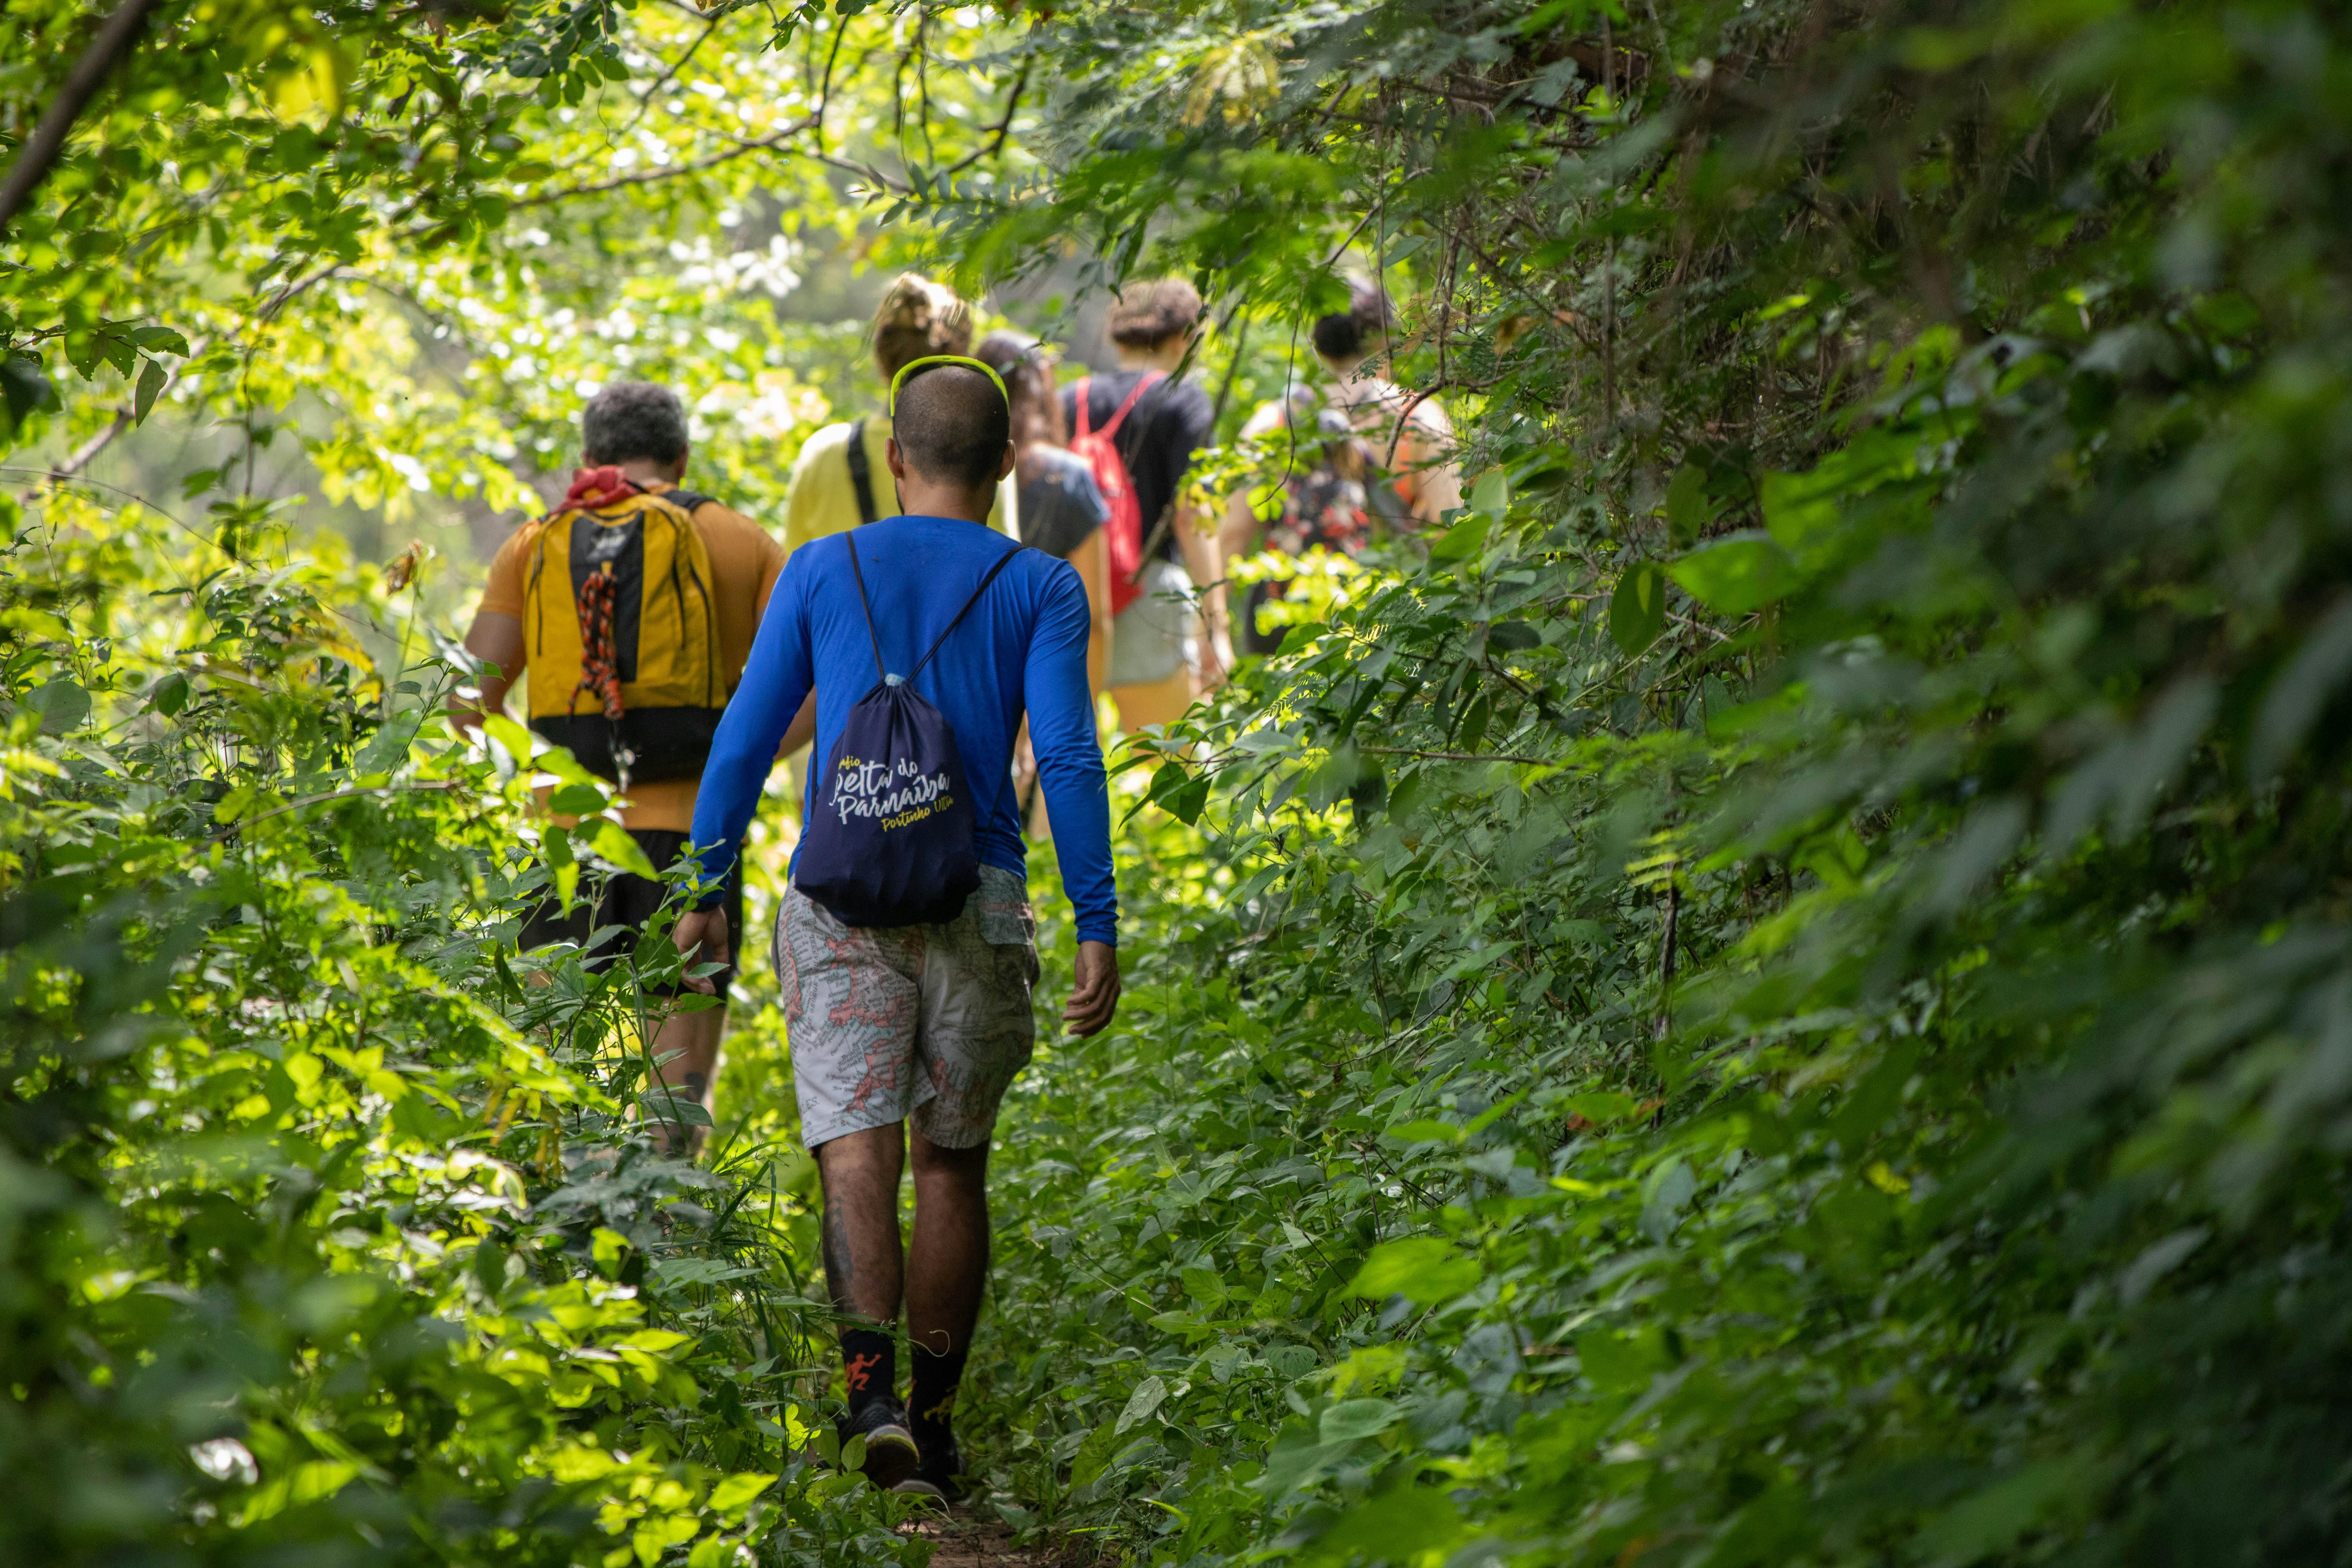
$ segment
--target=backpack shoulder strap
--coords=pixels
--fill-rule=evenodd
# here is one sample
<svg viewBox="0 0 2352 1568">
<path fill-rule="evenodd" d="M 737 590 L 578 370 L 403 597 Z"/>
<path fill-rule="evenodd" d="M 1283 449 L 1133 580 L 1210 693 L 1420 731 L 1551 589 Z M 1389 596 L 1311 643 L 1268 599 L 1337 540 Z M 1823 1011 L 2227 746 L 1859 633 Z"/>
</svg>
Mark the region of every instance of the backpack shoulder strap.
<svg viewBox="0 0 2352 1568">
<path fill-rule="evenodd" d="M 1083 439 L 1090 435 L 1090 377 L 1083 377 L 1076 385 L 1074 391 L 1075 415 L 1075 428 L 1072 440 Z"/>
<path fill-rule="evenodd" d="M 690 518 L 702 505 L 712 503 L 716 498 L 702 493 L 675 488 L 659 493 L 659 498 L 680 509 Z"/>
<path fill-rule="evenodd" d="M 1108 421 L 1104 425 L 1101 434 L 1104 439 L 1112 439 L 1129 415 L 1147 392 L 1164 379 L 1163 372 L 1146 372 L 1139 379 L 1137 385 Z"/>
<path fill-rule="evenodd" d="M 873 522 L 877 517 L 871 479 L 870 463 L 864 441 L 866 419 L 860 418 L 850 425 L 845 458 L 862 524 Z"/>
<path fill-rule="evenodd" d="M 940 648 L 974 607 L 998 575 L 1014 557 L 1031 546 L 1015 545 L 1002 553 L 990 568 L 967 601 L 906 679 L 910 682 L 927 667 Z"/>
<path fill-rule="evenodd" d="M 886 682 L 890 679 L 878 644 L 878 635 L 875 628 L 858 561 L 856 556 L 853 531 L 843 534 L 861 609 L 869 635 L 877 668 L 877 677 Z"/>
</svg>

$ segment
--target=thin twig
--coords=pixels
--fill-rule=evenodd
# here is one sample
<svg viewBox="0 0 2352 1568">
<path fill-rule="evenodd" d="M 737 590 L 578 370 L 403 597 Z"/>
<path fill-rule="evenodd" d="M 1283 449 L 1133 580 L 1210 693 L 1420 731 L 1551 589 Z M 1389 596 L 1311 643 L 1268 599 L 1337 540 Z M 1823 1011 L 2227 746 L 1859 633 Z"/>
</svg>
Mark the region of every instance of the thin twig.
<svg viewBox="0 0 2352 1568">
<path fill-rule="evenodd" d="M 1335 267 L 1365 227 L 1369 226 L 1383 208 L 1377 205 L 1370 210 L 1366 212 L 1326 259 L 1320 269 L 1327 271 Z"/>
<path fill-rule="evenodd" d="M 1009 95 L 1003 114 L 992 128 L 993 141 L 989 146 L 975 151 L 929 179 L 934 184 L 950 179 L 982 158 L 997 155 L 1004 146 L 1034 64 L 1034 58 L 1024 61 Z"/>
<path fill-rule="evenodd" d="M 739 141 L 736 146 L 688 163 L 619 175 L 603 181 L 511 200 L 508 205 L 510 211 L 530 208 L 702 172 L 756 152 L 772 151 L 786 140 L 820 127 L 822 108 L 817 114 L 805 117 L 763 138 Z"/>
<path fill-rule="evenodd" d="M 824 121 L 828 109 L 833 72 L 848 29 L 848 18 L 839 18 L 835 27 L 832 45 L 819 86 L 817 105 L 811 114 L 764 137 L 748 140 L 730 138 L 737 142 L 731 149 L 683 163 L 617 176 L 601 182 L 513 199 L 508 204 L 509 210 L 520 210 L 701 172 L 756 152 L 772 151 L 787 140 L 806 132 L 815 132 L 819 161 L 833 162 L 823 152 Z"/>
<path fill-rule="evenodd" d="M 721 14 L 709 18 L 701 33 L 686 48 L 676 62 L 667 65 L 640 97 L 637 110 L 629 122 L 613 134 L 614 140 L 628 135 L 641 123 L 653 106 L 656 96 L 672 81 L 716 31 L 725 16 Z"/>
</svg>

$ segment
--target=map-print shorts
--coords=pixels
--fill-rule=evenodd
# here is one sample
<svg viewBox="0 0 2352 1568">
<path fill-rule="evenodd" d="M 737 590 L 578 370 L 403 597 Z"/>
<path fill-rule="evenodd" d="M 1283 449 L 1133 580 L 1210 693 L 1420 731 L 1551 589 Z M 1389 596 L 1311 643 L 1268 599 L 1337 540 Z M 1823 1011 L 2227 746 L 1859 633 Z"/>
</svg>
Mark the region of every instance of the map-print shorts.
<svg viewBox="0 0 2352 1568">
<path fill-rule="evenodd" d="M 935 1146 L 961 1149 L 986 1143 L 1009 1083 L 1030 1059 L 1035 1032 L 1030 995 L 1038 975 L 1032 914 L 1022 878 L 994 867 L 982 866 L 981 885 L 956 919 L 947 923 L 881 930 L 846 926 L 796 889 L 787 889 L 779 910 L 772 953 L 784 994 L 803 1141 L 811 1149 L 848 1133 L 908 1120 Z"/>
</svg>

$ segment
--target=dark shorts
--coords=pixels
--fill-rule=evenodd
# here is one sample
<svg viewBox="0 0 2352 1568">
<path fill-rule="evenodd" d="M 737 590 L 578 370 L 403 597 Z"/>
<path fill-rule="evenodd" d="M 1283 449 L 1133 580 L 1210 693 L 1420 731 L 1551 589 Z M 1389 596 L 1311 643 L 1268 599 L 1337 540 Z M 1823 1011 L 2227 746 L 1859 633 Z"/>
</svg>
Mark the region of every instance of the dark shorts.
<svg viewBox="0 0 2352 1568">
<path fill-rule="evenodd" d="M 605 927 L 622 927 L 585 955 L 590 967 L 600 966 L 618 954 L 633 951 L 644 929 L 669 896 L 669 885 L 625 872 L 615 874 L 605 883 L 601 900 L 578 899 L 567 916 L 555 898 L 547 899 L 527 917 L 518 947 L 524 952 L 562 941 L 584 945 L 596 930 Z M 667 871 L 677 860 L 689 836 L 674 830 L 631 830 L 631 836 L 657 870 Z M 721 905 L 729 923 L 731 955 L 739 959 L 743 948 L 744 893 L 740 858 L 728 876 Z M 739 970 L 733 962 L 717 977 L 722 1002 Z"/>
</svg>

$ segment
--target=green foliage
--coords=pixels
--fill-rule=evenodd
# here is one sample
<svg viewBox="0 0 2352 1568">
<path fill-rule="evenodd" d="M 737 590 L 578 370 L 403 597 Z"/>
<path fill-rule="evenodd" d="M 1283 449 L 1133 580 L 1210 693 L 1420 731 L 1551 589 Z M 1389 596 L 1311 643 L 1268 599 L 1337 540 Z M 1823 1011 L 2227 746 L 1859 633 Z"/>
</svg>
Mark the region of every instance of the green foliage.
<svg viewBox="0 0 2352 1568">
<path fill-rule="evenodd" d="M 215 534 L 282 468 L 314 496 L 394 524 L 440 521 L 467 502 L 486 517 L 542 510 L 533 481 L 576 464 L 578 407 L 599 384 L 626 377 L 675 381 L 693 390 L 698 483 L 756 515 L 776 516 L 798 443 L 871 380 L 854 328 L 783 315 L 810 257 L 854 240 L 878 263 L 915 246 L 870 232 L 873 203 L 961 162 L 962 188 L 984 192 L 1006 174 L 1003 140 L 987 136 L 966 56 L 992 44 L 988 28 L 948 22 L 907 37 L 889 16 L 839 16 L 819 0 L 759 8 L 621 7 L 604 0 L 396 9 L 352 2 L 290 9 L 252 0 L 159 0 L 144 37 L 77 123 L 63 157 L 0 242 L 0 439 L 76 476 L 134 425 L 167 424 L 187 447 L 133 492 L 207 501 Z M 0 16 L 0 112 L 28 127 L 58 89 L 92 24 L 90 6 L 36 0 Z M 859 169 L 862 193 L 835 188 L 838 163 Z"/>
<path fill-rule="evenodd" d="M 1531 0 L 1029 6 L 1018 37 L 936 8 L 623 9 L 598 3 L 479 11 L 173 5 L 14 231 L 0 287 L 0 391 L 10 441 L 69 454 L 127 422 L 214 419 L 242 446 L 188 481 L 232 557 L 173 552 L 48 491 L 5 578 L 0 1254 L 12 1557 L 686 1563 L 920 1557 L 858 1484 L 800 1455 L 820 1394 L 776 1016 L 752 1015 L 730 1047 L 758 1064 L 709 1172 L 656 1158 L 644 1132 L 646 1003 L 630 978 L 515 970 L 519 900 L 625 856 L 612 832 L 536 833 L 521 804 L 533 781 L 593 790 L 514 732 L 469 752 L 425 720 L 449 672 L 405 647 L 416 605 L 275 546 L 292 512 L 251 494 L 255 451 L 289 431 L 334 497 L 391 510 L 425 494 L 524 507 L 588 380 L 696 368 L 714 467 L 756 501 L 849 344 L 740 296 L 789 257 L 728 237 L 766 189 L 838 234 L 876 195 L 901 254 L 945 232 L 975 276 L 1186 270 L 1212 287 L 1222 431 L 1280 388 L 1345 268 L 1379 271 L 1405 306 L 1382 367 L 1454 416 L 1472 506 L 1349 573 L 1300 573 L 1286 646 L 1169 735 L 1138 745 L 1122 869 L 1134 983 L 1116 1032 L 1040 1049 L 998 1153 L 998 1296 L 966 1423 L 996 1513 L 1167 1564 L 2337 1562 L 2345 1531 L 2352 1238 L 2346 1236 L 2346 595 L 2345 16 L 2307 2 L 2052 7 L 2026 0 L 1612 6 Z M 6 16 L 8 123 L 29 124 L 88 26 L 81 7 L 32 5 Z M 1246 492 L 1267 458 L 1235 447 L 1202 470 Z M 1067 982 L 1065 913 L 1041 998 Z"/>
<path fill-rule="evenodd" d="M 646 985 L 677 974 L 677 956 L 656 933 L 624 972 L 591 976 L 562 951 L 543 973 L 513 959 L 520 911 L 546 879 L 530 861 L 529 787 L 545 778 L 602 814 L 605 792 L 503 720 L 487 749 L 453 745 L 435 714 L 455 670 L 438 661 L 378 666 L 352 638 L 388 607 L 333 558 L 268 571 L 91 529 L 20 531 L 0 582 L 0 1459 L 16 1479 L 0 1543 L 9 1562 L 373 1562 L 729 1563 L 740 1542 L 797 1563 L 899 1555 L 886 1510 L 802 1451 L 824 1383 L 823 1334 L 780 1230 L 772 1147 L 740 1143 L 711 1171 L 664 1157 L 633 1105 L 646 1102 Z M 602 818 L 569 836 L 576 857 L 630 842 Z"/>
<path fill-rule="evenodd" d="M 2344 310 L 2343 14 L 2319 5 L 2059 8 L 1977 0 L 1864 8 L 1402 5 L 1059 8 L 1052 25 L 1083 73 L 1061 100 L 1062 181 L 997 234 L 1076 228 L 1118 267 L 1191 268 L 1286 323 L 1328 307 L 1329 268 L 1381 268 L 1410 303 L 1396 378 L 1450 399 L 1472 461 L 1511 477 L 1508 510 L 1391 553 L 1378 576 L 1138 760 L 1198 834 L 1139 815 L 1122 885 L 1147 940 L 1119 1037 L 1056 1057 L 1028 1087 L 1003 1184 L 1020 1195 L 1000 1285 L 1013 1353 L 990 1375 L 1023 1522 L 1113 1532 L 1158 1563 L 2338 1562 L 2345 1532 L 2352 1237 L 2345 1230 L 2345 718 Z"/>
</svg>

